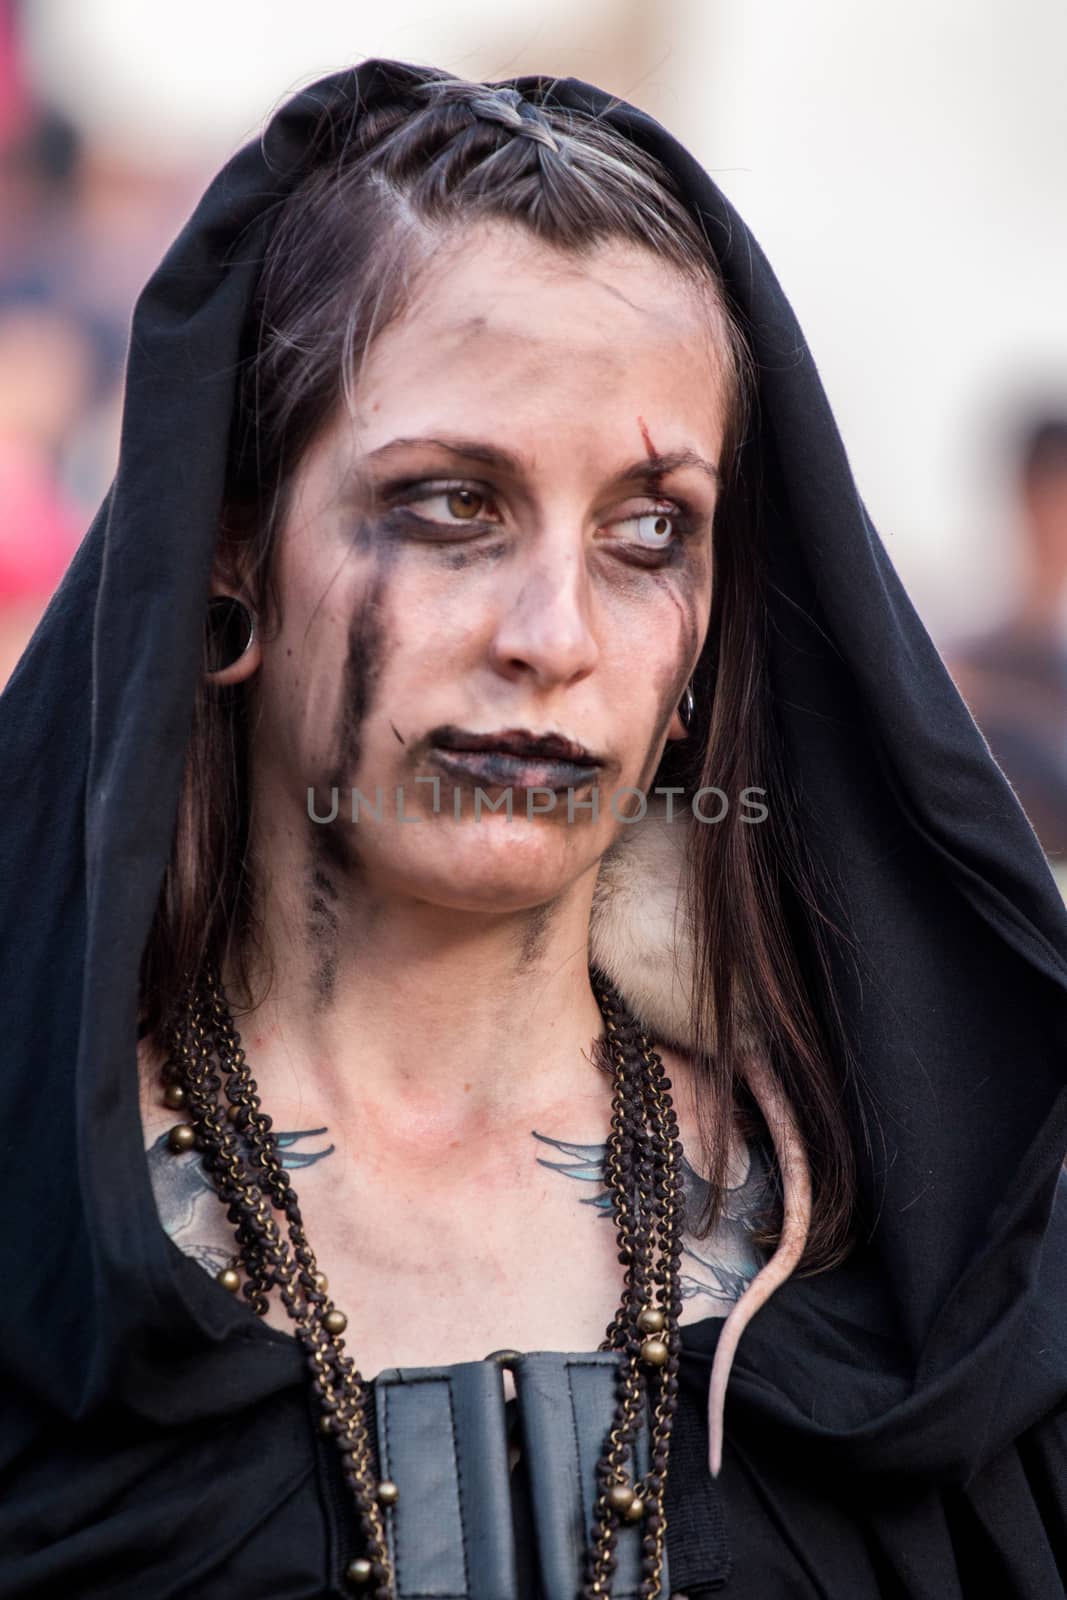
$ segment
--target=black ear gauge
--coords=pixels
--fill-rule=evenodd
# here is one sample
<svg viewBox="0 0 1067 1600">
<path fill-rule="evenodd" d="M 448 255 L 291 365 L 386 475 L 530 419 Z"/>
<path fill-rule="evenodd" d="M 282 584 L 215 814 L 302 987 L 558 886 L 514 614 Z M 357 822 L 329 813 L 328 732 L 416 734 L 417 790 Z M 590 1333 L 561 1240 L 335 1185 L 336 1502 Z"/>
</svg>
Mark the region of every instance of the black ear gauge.
<svg viewBox="0 0 1067 1600">
<path fill-rule="evenodd" d="M 243 601 L 231 596 L 214 596 L 208 601 L 205 625 L 205 655 L 208 674 L 227 669 L 241 659 L 250 649 L 255 637 L 255 620 L 253 612 Z"/>
</svg>

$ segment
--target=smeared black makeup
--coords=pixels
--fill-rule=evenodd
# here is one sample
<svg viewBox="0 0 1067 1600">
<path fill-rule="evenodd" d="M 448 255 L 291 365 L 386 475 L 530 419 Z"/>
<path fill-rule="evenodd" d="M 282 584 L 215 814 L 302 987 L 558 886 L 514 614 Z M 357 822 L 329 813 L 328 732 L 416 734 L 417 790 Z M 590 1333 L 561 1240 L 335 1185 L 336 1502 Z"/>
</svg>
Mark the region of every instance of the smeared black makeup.
<svg viewBox="0 0 1067 1600">
<path fill-rule="evenodd" d="M 507 553 L 507 545 L 500 540 L 487 540 L 485 535 L 493 533 L 497 525 L 488 523 L 473 523 L 471 536 L 464 537 L 461 526 L 436 523 L 419 516 L 413 511 L 399 505 L 380 509 L 358 524 L 352 543 L 358 548 L 365 549 L 369 528 L 380 546 L 398 548 L 407 543 L 420 544 L 432 552 L 442 565 L 455 572 L 473 566 L 494 563 Z"/>
<path fill-rule="evenodd" d="M 523 924 L 520 951 L 520 961 L 523 969 L 527 969 L 539 960 L 547 946 L 549 930 L 556 901 L 549 901 L 532 908 L 526 915 Z"/>
<path fill-rule="evenodd" d="M 357 536 L 362 548 L 374 551 L 375 561 L 366 585 L 350 619 L 340 701 L 333 740 L 334 754 L 331 773 L 323 786 L 315 786 L 318 815 L 328 815 L 333 808 L 327 801 L 331 790 L 345 795 L 352 785 L 363 751 L 363 727 L 375 700 L 387 646 L 385 603 L 392 553 L 375 542 L 372 530 L 363 526 Z M 312 978 L 317 1010 L 327 1007 L 335 995 L 340 927 L 340 882 L 350 887 L 364 878 L 355 835 L 345 805 L 339 805 L 337 815 L 331 823 L 317 823 L 310 819 L 310 865 L 306 888 L 305 932 L 313 959 Z"/>
<path fill-rule="evenodd" d="M 324 828 L 315 827 L 311 835 L 311 858 L 307 874 L 305 930 L 309 947 L 313 957 L 313 982 L 317 1009 L 325 1009 L 334 998 L 337 974 L 337 951 L 340 930 L 339 907 L 340 893 L 333 874 L 334 870 L 327 847 Z"/>
<path fill-rule="evenodd" d="M 368 455 L 350 479 L 345 498 L 358 505 L 382 537 L 434 547 L 441 563 L 456 571 L 501 560 L 512 547 L 518 509 L 529 509 L 535 503 L 521 458 L 502 448 L 477 440 L 429 436 L 423 439 L 396 438 Z M 686 469 L 699 471 L 717 485 L 717 465 L 690 448 L 660 454 L 642 417 L 638 422 L 646 454 L 613 473 L 603 485 L 604 530 L 655 512 L 632 512 L 625 518 L 608 514 L 608 502 L 643 496 L 662 503 L 656 510 L 671 521 L 671 543 L 657 546 L 602 533 L 600 542 L 621 562 L 643 572 L 681 566 L 689 559 L 686 547 L 710 526 L 707 510 L 684 493 L 665 493 L 662 482 L 669 474 Z M 436 499 L 446 499 L 451 494 L 483 501 L 488 514 L 433 517 L 419 508 Z M 426 453 L 426 464 L 418 470 L 376 479 L 374 467 L 405 451 Z M 495 476 L 489 479 L 465 475 L 465 470 L 492 468 Z M 431 458 L 435 452 L 450 458 L 436 470 Z M 511 515 L 492 514 L 492 507 L 508 505 Z"/>
<path fill-rule="evenodd" d="M 681 630 L 680 664 L 669 685 L 662 710 L 650 737 L 647 751 L 635 785 L 645 791 L 652 781 L 660 759 L 659 749 L 675 710 L 679 704 L 697 660 L 701 620 L 701 597 L 693 583 L 679 584 L 672 575 L 661 580 L 679 615 Z"/>
<path fill-rule="evenodd" d="M 373 520 L 382 540 L 399 544 L 413 543 L 432 551 L 436 560 L 450 571 L 495 564 L 512 554 L 515 528 L 494 520 L 472 519 L 470 523 L 437 521 L 401 504 L 381 510 Z M 610 550 L 615 560 L 632 571 L 654 573 L 670 568 L 682 568 L 690 562 L 710 519 L 684 496 L 662 492 L 658 469 L 649 466 L 631 488 L 631 499 L 639 494 L 662 503 L 659 507 L 630 512 L 627 517 L 612 517 L 602 525 L 605 531 L 639 516 L 664 515 L 672 524 L 672 542 L 662 546 L 643 545 L 638 541 L 619 538 L 606 531 L 597 542 Z"/>
<path fill-rule="evenodd" d="M 670 685 L 663 709 L 650 738 L 647 752 L 637 784 L 638 789 L 646 790 L 653 777 L 660 758 L 658 751 L 675 710 L 681 699 L 697 656 L 697 645 L 700 633 L 700 599 L 695 582 L 668 581 L 664 586 L 680 617 L 682 640 L 682 666 Z M 661 481 L 666 459 L 657 451 L 644 417 L 638 416 L 636 420 L 645 448 L 651 475 L 649 492 L 661 493 Z M 669 567 L 677 568 L 682 562 L 689 562 L 692 552 L 685 549 L 683 543 L 676 542 L 669 550 L 670 560 L 663 562 L 657 570 L 657 575 Z"/>
<path fill-rule="evenodd" d="M 443 549 L 441 553 L 444 564 L 450 571 L 459 571 L 477 565 L 491 565 L 503 558 L 507 552 L 506 546 L 499 542 L 491 544 L 474 544 Z"/>
<path fill-rule="evenodd" d="M 663 708 L 650 737 L 645 758 L 634 786 L 646 793 L 662 758 L 660 747 L 674 712 L 681 699 L 690 675 L 688 664 L 692 657 L 687 651 L 680 671 L 672 680 Z"/>
<path fill-rule="evenodd" d="M 334 782 L 341 785 L 356 772 L 362 753 L 362 729 L 372 705 L 385 651 L 385 636 L 383 602 L 386 589 L 386 557 L 379 551 L 379 561 L 350 620 L 340 708 L 335 736 L 336 764 Z"/>
</svg>

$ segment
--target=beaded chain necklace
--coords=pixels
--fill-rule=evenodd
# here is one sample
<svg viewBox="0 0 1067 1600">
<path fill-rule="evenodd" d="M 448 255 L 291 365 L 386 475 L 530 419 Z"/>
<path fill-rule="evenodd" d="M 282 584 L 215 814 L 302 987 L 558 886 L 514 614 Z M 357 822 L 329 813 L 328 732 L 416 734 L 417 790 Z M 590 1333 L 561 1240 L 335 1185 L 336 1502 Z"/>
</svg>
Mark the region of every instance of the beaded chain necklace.
<svg viewBox="0 0 1067 1600">
<path fill-rule="evenodd" d="M 397 1600 L 385 1520 L 400 1494 L 396 1483 L 377 1479 L 371 1440 L 372 1391 L 344 1350 L 345 1315 L 331 1300 L 302 1224 L 300 1209 L 253 1079 L 217 973 L 212 967 L 190 986 L 165 1031 L 168 1056 L 162 1071 L 165 1104 L 187 1118 L 169 1131 L 168 1146 L 176 1154 L 196 1147 L 235 1228 L 239 1255 L 217 1278 L 231 1292 L 241 1291 L 259 1316 L 267 1315 L 269 1290 L 276 1284 L 306 1355 L 321 1410 L 320 1430 L 334 1438 L 363 1532 L 365 1553 L 349 1564 L 345 1579 L 377 1600 Z M 604 1172 L 616 1226 L 619 1262 L 626 1266 L 621 1303 L 598 1349 L 620 1351 L 615 1410 L 597 1466 L 593 1527 L 579 1600 L 608 1600 L 616 1537 L 623 1523 L 642 1524 L 641 1600 L 659 1600 L 665 1535 L 664 1498 L 672 1426 L 677 1405 L 681 1296 L 679 1265 L 684 1217 L 678 1127 L 662 1062 L 610 983 L 590 969 L 613 1064 L 612 1116 Z M 635 1482 L 628 1466 L 643 1410 L 651 1401 L 650 1470 Z M 289 1226 L 287 1246 L 271 1210 L 282 1211 Z"/>
</svg>

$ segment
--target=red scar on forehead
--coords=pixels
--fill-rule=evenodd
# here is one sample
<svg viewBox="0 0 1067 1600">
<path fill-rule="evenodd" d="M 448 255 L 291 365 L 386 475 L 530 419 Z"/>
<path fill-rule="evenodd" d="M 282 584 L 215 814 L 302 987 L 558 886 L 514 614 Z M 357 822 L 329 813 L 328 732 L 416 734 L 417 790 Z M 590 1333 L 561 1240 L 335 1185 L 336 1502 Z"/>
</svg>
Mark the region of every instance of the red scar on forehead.
<svg viewBox="0 0 1067 1600">
<path fill-rule="evenodd" d="M 651 462 L 658 459 L 658 454 L 651 438 L 649 430 L 643 418 L 639 415 L 636 420 L 643 440 L 646 452 Z"/>
</svg>

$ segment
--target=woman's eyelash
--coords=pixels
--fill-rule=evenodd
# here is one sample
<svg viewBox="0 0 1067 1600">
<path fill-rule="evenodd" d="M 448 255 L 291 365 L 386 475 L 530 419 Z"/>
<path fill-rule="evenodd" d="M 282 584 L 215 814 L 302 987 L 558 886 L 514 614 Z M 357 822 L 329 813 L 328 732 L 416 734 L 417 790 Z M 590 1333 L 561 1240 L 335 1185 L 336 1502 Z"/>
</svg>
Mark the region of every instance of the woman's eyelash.
<svg viewBox="0 0 1067 1600">
<path fill-rule="evenodd" d="M 489 502 L 493 500 L 493 492 L 489 487 L 474 480 L 460 479 L 407 479 L 384 485 L 378 491 L 378 497 L 383 504 L 390 505 L 410 504 L 419 501 L 453 493 L 468 493 L 479 496 Z"/>
<path fill-rule="evenodd" d="M 634 511 L 623 517 L 615 518 L 609 526 L 625 523 L 635 523 L 646 518 L 654 523 L 662 517 L 671 523 L 672 537 L 662 544 L 647 543 L 638 537 L 619 541 L 629 549 L 641 551 L 652 557 L 661 552 L 666 555 L 673 551 L 677 551 L 705 527 L 708 521 L 695 507 L 684 501 L 656 500 L 654 496 L 649 496 L 652 504 L 646 508 Z"/>
</svg>

